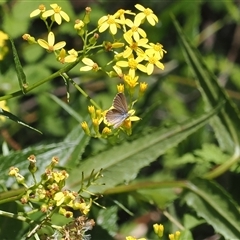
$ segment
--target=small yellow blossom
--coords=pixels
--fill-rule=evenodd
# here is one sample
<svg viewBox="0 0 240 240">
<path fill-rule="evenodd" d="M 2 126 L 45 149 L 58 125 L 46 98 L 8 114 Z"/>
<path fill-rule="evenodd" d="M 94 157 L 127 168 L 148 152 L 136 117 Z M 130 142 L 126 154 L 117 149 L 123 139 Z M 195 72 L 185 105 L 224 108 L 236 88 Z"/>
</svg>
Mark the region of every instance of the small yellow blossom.
<svg viewBox="0 0 240 240">
<path fill-rule="evenodd" d="M 88 106 L 88 110 L 90 114 L 92 119 L 94 119 L 96 115 L 95 108 L 92 104 L 91 106 Z"/>
<path fill-rule="evenodd" d="M 98 118 L 93 118 L 95 119 L 92 119 L 94 131 L 98 134 L 99 132 L 99 123 L 100 125 L 99 120 Z"/>
<path fill-rule="evenodd" d="M 4 42 L 8 39 L 8 35 L 2 31 L 0 31 L 0 61 L 3 60 L 8 51 L 8 47 L 6 43 Z"/>
<path fill-rule="evenodd" d="M 70 20 L 69 16 L 63 11 L 62 11 L 60 6 L 57 5 L 59 4 L 50 4 L 50 5 L 52 9 L 50 10 L 45 11 L 42 15 L 42 17 L 46 18 L 50 16 L 52 16 L 53 20 L 59 25 L 62 23 L 62 17 L 65 21 L 69 22 Z"/>
<path fill-rule="evenodd" d="M 130 76 L 135 77 L 135 73 L 138 68 L 141 71 L 146 73 L 147 71 L 146 67 L 142 64 L 139 63 L 142 62 L 144 60 L 143 57 L 138 56 L 135 60 L 133 56 L 132 56 L 128 58 L 128 61 L 120 61 L 116 62 L 116 65 L 119 67 L 127 67 L 129 68 L 129 72 L 128 75 L 132 75 Z"/>
<path fill-rule="evenodd" d="M 68 51 L 69 56 L 68 54 L 64 59 L 64 60 L 66 63 L 75 62 L 78 56 L 78 52 L 74 49 L 72 49 Z"/>
<path fill-rule="evenodd" d="M 136 85 L 138 85 L 138 80 L 139 76 L 132 77 L 131 75 L 124 75 L 124 80 L 130 88 L 133 88 L 131 89 L 135 88 Z"/>
<path fill-rule="evenodd" d="M 180 231 L 176 231 L 175 234 L 175 240 L 179 240 L 180 234 L 181 234 Z"/>
<path fill-rule="evenodd" d="M 65 194 L 62 192 L 58 192 L 54 195 L 54 199 L 56 202 L 56 206 L 59 206 L 63 204 L 65 200 Z"/>
<path fill-rule="evenodd" d="M 114 67 L 113 65 L 113 68 L 117 74 L 119 78 L 123 78 L 124 75 L 121 68 L 115 65 Z"/>
<path fill-rule="evenodd" d="M 67 218 L 72 218 L 73 217 L 73 213 L 70 211 L 68 211 L 64 208 L 60 207 L 59 209 L 59 213 Z"/>
<path fill-rule="evenodd" d="M 114 14 L 115 17 L 120 19 L 122 23 L 125 23 L 126 17 L 125 19 L 125 14 L 133 15 L 137 15 L 134 13 L 130 11 L 132 10 L 128 10 L 120 9 Z"/>
<path fill-rule="evenodd" d="M 153 56 L 148 56 L 147 59 L 144 59 L 149 62 L 146 64 L 147 74 L 150 75 L 153 73 L 154 67 L 155 66 L 162 70 L 164 69 L 164 65 L 160 62 L 158 57 L 155 55 L 151 55 Z"/>
<path fill-rule="evenodd" d="M 154 224 L 153 227 L 155 233 L 158 237 L 162 237 L 163 236 L 164 226 L 161 224 Z"/>
<path fill-rule="evenodd" d="M 169 234 L 169 240 L 175 240 L 174 234 Z"/>
<path fill-rule="evenodd" d="M 146 55 L 151 56 L 151 55 L 155 55 L 156 57 L 160 59 L 163 58 L 164 53 L 166 53 L 166 52 L 163 48 L 163 46 L 159 43 L 153 44 L 155 43 L 148 43 L 150 44 L 146 47 L 149 48 L 145 51 Z"/>
<path fill-rule="evenodd" d="M 15 176 L 19 173 L 19 169 L 16 167 L 11 167 L 9 170 L 9 171 L 8 175 L 11 176 Z"/>
<path fill-rule="evenodd" d="M 38 39 L 37 41 L 40 46 L 46 49 L 50 52 L 58 50 L 62 48 L 66 45 L 66 42 L 64 41 L 59 42 L 55 44 L 55 37 L 53 32 L 49 32 L 48 37 L 48 42 L 47 42 L 43 39 Z"/>
<path fill-rule="evenodd" d="M 119 84 L 118 83 L 117 88 L 118 93 L 124 93 L 124 85 L 123 84 Z"/>
<path fill-rule="evenodd" d="M 106 127 L 104 127 L 102 131 L 102 135 L 105 136 L 107 136 L 111 134 L 112 132 L 110 128 Z"/>
<path fill-rule="evenodd" d="M 136 22 L 140 23 L 144 20 L 147 19 L 147 20 L 153 27 L 157 22 L 158 24 L 158 18 L 153 12 L 150 8 L 146 8 L 139 4 L 136 4 L 135 7 L 140 11 L 142 12 L 140 13 L 139 13 L 135 16 Z"/>
<path fill-rule="evenodd" d="M 78 19 L 76 20 L 75 21 L 74 29 L 79 30 L 81 30 L 85 25 L 83 21 Z"/>
<path fill-rule="evenodd" d="M 144 53 L 144 52 L 140 47 L 148 48 L 150 46 L 147 44 L 148 40 L 149 39 L 145 38 L 139 39 L 139 41 L 134 41 L 130 35 L 126 33 L 125 35 L 124 33 L 124 38 L 129 45 L 129 47 L 128 45 L 123 53 L 123 57 L 126 58 L 128 58 L 133 52 L 133 51 L 137 53 L 137 55 L 143 55 Z"/>
<path fill-rule="evenodd" d="M 9 38 L 7 34 L 2 31 L 0 31 L 0 47 L 3 47 L 5 45 L 5 41 L 9 39 L 7 38 Z"/>
<path fill-rule="evenodd" d="M 4 100 L 2 101 L 0 101 L 0 112 L 2 112 L 1 108 L 2 109 L 6 111 L 9 111 L 9 109 L 6 105 L 6 101 Z M 6 119 L 6 117 L 2 116 L 1 114 L 0 117 L 0 121 L 4 122 Z"/>
<path fill-rule="evenodd" d="M 28 41 L 29 44 L 37 43 L 35 39 L 35 38 L 28 34 L 24 34 L 23 36 L 22 34 L 22 38 L 27 41 Z"/>
<path fill-rule="evenodd" d="M 141 238 L 137 239 L 137 238 L 131 236 L 127 236 L 126 239 L 127 240 L 148 240 L 145 238 Z"/>
<path fill-rule="evenodd" d="M 122 24 L 122 21 L 120 19 L 116 19 L 116 16 L 112 15 L 109 15 L 101 17 L 98 21 L 99 31 L 101 33 L 105 31 L 109 28 L 110 33 L 114 35 L 117 33 L 117 28 L 120 28 L 120 24 Z"/>
<path fill-rule="evenodd" d="M 140 94 L 142 94 L 146 91 L 148 84 L 144 82 L 141 82 L 140 85 L 139 90 Z"/>
<path fill-rule="evenodd" d="M 89 70 L 97 71 L 101 68 L 98 67 L 98 64 L 92 61 L 91 59 L 87 58 L 83 58 L 82 61 L 86 66 L 80 68 L 80 71 L 91 71 Z"/>
<path fill-rule="evenodd" d="M 124 46 L 124 43 L 120 42 L 115 42 L 113 43 L 106 41 L 103 43 L 103 45 L 106 51 L 112 51 L 113 49 L 120 48 Z"/>
<path fill-rule="evenodd" d="M 133 36 L 134 39 L 137 43 L 139 40 L 141 35 L 142 38 L 146 38 L 147 36 L 146 32 L 141 28 L 139 28 L 140 23 L 135 20 L 134 21 L 133 23 L 130 19 L 126 19 L 125 23 L 126 23 L 127 26 L 132 28 L 125 33 L 131 36 Z"/>
<path fill-rule="evenodd" d="M 86 121 L 85 121 L 81 123 L 81 126 L 85 133 L 86 134 L 89 136 L 91 135 L 90 130 Z"/>
<path fill-rule="evenodd" d="M 39 5 L 38 9 L 35 10 L 31 12 L 30 17 L 31 18 L 41 14 L 44 12 L 45 12 L 46 9 L 44 5 L 42 4 L 40 5 Z"/>
</svg>

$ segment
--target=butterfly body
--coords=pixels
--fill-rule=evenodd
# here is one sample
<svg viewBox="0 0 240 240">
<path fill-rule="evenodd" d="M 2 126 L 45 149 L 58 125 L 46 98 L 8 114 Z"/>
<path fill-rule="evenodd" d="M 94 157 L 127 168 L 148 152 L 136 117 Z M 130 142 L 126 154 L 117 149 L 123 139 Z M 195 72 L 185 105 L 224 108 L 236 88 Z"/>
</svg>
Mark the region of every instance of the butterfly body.
<svg viewBox="0 0 240 240">
<path fill-rule="evenodd" d="M 113 125 L 113 128 L 117 128 L 121 126 L 124 121 L 130 116 L 128 112 L 128 107 L 126 99 L 124 94 L 122 93 L 118 93 L 115 97 L 112 104 L 113 108 L 109 110 L 106 114 L 106 118 L 109 123 Z"/>
</svg>

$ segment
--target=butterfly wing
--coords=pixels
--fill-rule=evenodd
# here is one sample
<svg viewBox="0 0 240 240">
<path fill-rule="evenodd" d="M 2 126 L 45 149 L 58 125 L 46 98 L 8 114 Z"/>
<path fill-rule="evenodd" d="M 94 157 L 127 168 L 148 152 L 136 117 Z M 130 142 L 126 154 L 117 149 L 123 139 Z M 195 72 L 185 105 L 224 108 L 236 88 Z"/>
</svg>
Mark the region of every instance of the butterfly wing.
<svg viewBox="0 0 240 240">
<path fill-rule="evenodd" d="M 126 114 L 128 111 L 128 107 L 125 95 L 122 93 L 118 93 L 115 97 L 113 101 L 113 107 L 123 114 Z"/>
<path fill-rule="evenodd" d="M 106 114 L 106 118 L 109 123 L 113 125 L 113 128 L 117 128 L 121 126 L 121 125 L 128 116 L 128 113 L 124 114 L 116 109 L 110 109 Z"/>
<path fill-rule="evenodd" d="M 128 110 L 127 102 L 124 94 L 122 93 L 118 93 L 115 97 L 113 101 L 113 109 L 110 109 L 106 114 L 106 118 L 109 123 L 113 125 L 114 128 L 117 128 L 121 126 L 125 119 L 129 117 Z"/>
</svg>

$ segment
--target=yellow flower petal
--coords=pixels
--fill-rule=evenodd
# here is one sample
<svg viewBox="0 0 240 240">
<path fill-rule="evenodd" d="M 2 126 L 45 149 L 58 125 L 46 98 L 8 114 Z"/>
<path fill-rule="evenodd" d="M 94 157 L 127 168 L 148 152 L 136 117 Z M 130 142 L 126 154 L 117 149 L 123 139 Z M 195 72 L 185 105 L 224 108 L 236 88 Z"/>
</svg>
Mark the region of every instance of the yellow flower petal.
<svg viewBox="0 0 240 240">
<path fill-rule="evenodd" d="M 81 71 L 88 71 L 92 70 L 92 67 L 88 66 L 83 66 L 85 67 L 81 67 L 80 70 Z"/>
<path fill-rule="evenodd" d="M 55 37 L 53 32 L 49 32 L 48 37 L 48 42 L 49 46 L 53 46 L 55 42 Z"/>
<path fill-rule="evenodd" d="M 48 50 L 49 48 L 49 44 L 44 40 L 43 39 L 39 39 L 38 41 L 37 39 L 38 44 L 42 47 Z"/>
<path fill-rule="evenodd" d="M 60 41 L 62 42 L 58 42 L 58 43 L 54 45 L 54 48 L 53 46 L 54 51 L 58 50 L 62 48 L 66 45 L 66 42 L 64 41 Z"/>
<path fill-rule="evenodd" d="M 61 10 L 60 14 L 65 21 L 69 22 L 70 20 L 69 16 L 64 12 L 62 11 Z"/>
</svg>

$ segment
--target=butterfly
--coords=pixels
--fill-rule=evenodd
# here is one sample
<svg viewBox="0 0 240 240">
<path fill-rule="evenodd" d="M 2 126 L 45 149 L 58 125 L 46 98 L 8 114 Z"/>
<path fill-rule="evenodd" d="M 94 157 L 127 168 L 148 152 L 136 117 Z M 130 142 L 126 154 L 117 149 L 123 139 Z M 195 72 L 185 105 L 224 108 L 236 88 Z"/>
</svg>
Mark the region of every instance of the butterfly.
<svg viewBox="0 0 240 240">
<path fill-rule="evenodd" d="M 130 115 L 128 112 L 128 107 L 125 95 L 122 93 L 118 93 L 115 97 L 112 104 L 113 108 L 109 110 L 106 114 L 106 119 L 109 123 L 113 125 L 113 128 L 117 128 L 121 126 L 122 124 Z"/>
</svg>

